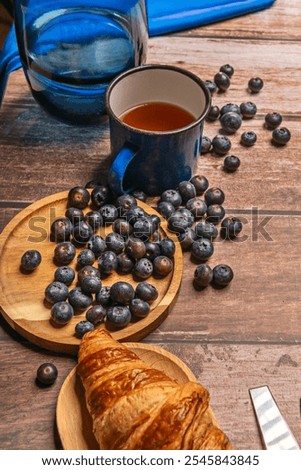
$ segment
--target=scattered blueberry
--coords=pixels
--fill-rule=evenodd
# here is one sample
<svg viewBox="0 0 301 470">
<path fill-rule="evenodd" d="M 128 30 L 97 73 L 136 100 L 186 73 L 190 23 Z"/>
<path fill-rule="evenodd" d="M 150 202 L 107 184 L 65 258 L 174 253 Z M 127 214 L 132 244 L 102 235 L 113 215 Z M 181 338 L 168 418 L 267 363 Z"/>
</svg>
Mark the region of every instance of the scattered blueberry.
<svg viewBox="0 0 301 470">
<path fill-rule="evenodd" d="M 119 217 L 118 210 L 115 205 L 111 204 L 104 204 L 104 205 L 100 207 L 99 211 L 103 219 L 103 223 L 106 224 L 110 224 L 112 223 Z"/>
<path fill-rule="evenodd" d="M 272 113 L 267 113 L 265 117 L 265 122 L 266 126 L 269 130 L 273 130 L 280 126 L 282 122 L 282 117 L 280 113 L 276 112 L 270 112 Z"/>
<path fill-rule="evenodd" d="M 134 266 L 133 273 L 134 277 L 136 277 L 139 279 L 146 279 L 150 277 L 152 275 L 153 271 L 153 264 L 149 259 L 145 258 L 141 258 L 136 261 L 136 262 Z"/>
<path fill-rule="evenodd" d="M 246 131 L 242 133 L 241 138 L 241 144 L 244 146 L 248 147 L 252 146 L 256 143 L 257 139 L 257 136 L 255 132 L 253 131 Z"/>
<path fill-rule="evenodd" d="M 54 274 L 54 280 L 65 284 L 68 286 L 72 283 L 75 278 L 75 272 L 73 268 L 66 266 L 62 266 L 57 268 Z"/>
<path fill-rule="evenodd" d="M 230 79 L 228 75 L 223 72 L 219 72 L 215 74 L 214 78 L 214 82 L 220 91 L 224 92 L 225 91 L 230 87 Z"/>
<path fill-rule="evenodd" d="M 132 315 L 138 318 L 144 318 L 149 314 L 150 310 L 150 306 L 147 302 L 143 300 L 138 298 L 133 298 L 129 305 L 129 309 Z"/>
<path fill-rule="evenodd" d="M 211 257 L 213 255 L 214 251 L 214 247 L 212 241 L 207 238 L 198 238 L 198 239 L 194 241 L 191 248 L 191 252 L 194 259 L 201 262 L 205 261 Z"/>
<path fill-rule="evenodd" d="M 224 218 L 221 224 L 221 226 L 220 233 L 222 238 L 227 239 L 232 239 L 234 238 L 242 231 L 243 225 L 240 219 L 236 217 L 227 217 L 225 218 Z"/>
<path fill-rule="evenodd" d="M 203 238 L 207 238 L 212 241 L 213 240 L 218 236 L 218 230 L 216 226 L 212 223 L 207 221 L 202 221 L 198 223 L 197 223 L 195 227 L 195 233 L 197 237 Z"/>
<path fill-rule="evenodd" d="M 166 201 L 171 203 L 175 208 L 178 208 L 182 203 L 182 199 L 180 194 L 178 191 L 171 189 L 167 190 L 165 190 L 161 195 L 160 202 Z"/>
<path fill-rule="evenodd" d="M 36 378 L 38 383 L 40 384 L 49 386 L 54 384 L 58 376 L 58 371 L 56 366 L 52 363 L 42 363 L 38 368 L 36 374 Z"/>
<path fill-rule="evenodd" d="M 203 155 L 209 152 L 210 152 L 211 148 L 211 139 L 209 137 L 205 136 L 202 137 L 201 146 L 201 152 L 200 150 L 201 155 Z"/>
<path fill-rule="evenodd" d="M 173 258 L 175 253 L 175 248 L 176 250 L 175 242 L 171 239 L 172 238 L 166 237 L 159 242 L 160 253 L 162 256 L 166 256 L 169 258 Z"/>
<path fill-rule="evenodd" d="M 144 257 L 146 250 L 145 243 L 140 239 L 136 237 L 130 236 L 127 240 L 125 244 L 125 251 L 127 255 L 137 260 Z"/>
<path fill-rule="evenodd" d="M 222 205 L 218 204 L 211 204 L 213 205 L 209 205 L 207 209 L 207 216 L 206 221 L 216 225 L 224 218 L 225 214 L 225 210 Z"/>
<path fill-rule="evenodd" d="M 95 268 L 96 267 L 89 265 L 84 266 L 86 267 L 81 268 L 78 272 L 78 281 L 80 285 L 84 277 L 88 276 L 92 276 L 98 278 L 96 279 L 100 279 L 100 274 L 99 270 Z"/>
<path fill-rule="evenodd" d="M 209 187 L 209 183 L 207 178 L 205 176 L 201 175 L 195 175 L 190 179 L 191 183 L 195 186 L 196 190 L 196 195 L 199 196 L 203 194 L 207 189 Z"/>
<path fill-rule="evenodd" d="M 102 284 L 99 278 L 95 276 L 84 276 L 81 281 L 80 285 L 83 291 L 88 294 L 96 294 L 100 291 Z"/>
<path fill-rule="evenodd" d="M 181 247 L 183 251 L 189 251 L 191 248 L 193 242 L 197 237 L 195 230 L 190 227 L 183 232 L 178 234 L 178 239 L 180 243 Z"/>
<path fill-rule="evenodd" d="M 64 301 L 68 298 L 69 290 L 65 283 L 54 281 L 47 286 L 45 290 L 45 297 L 46 301 L 52 304 L 56 303 L 57 302 Z"/>
<path fill-rule="evenodd" d="M 257 111 L 257 105 L 250 101 L 247 102 L 244 102 L 240 104 L 240 110 L 243 117 L 244 118 L 248 119 L 252 118 L 256 115 Z"/>
<path fill-rule="evenodd" d="M 134 206 L 130 208 L 126 214 L 126 218 L 130 225 L 133 226 L 141 217 L 145 217 L 146 215 L 146 213 L 142 207 L 138 206 Z"/>
<path fill-rule="evenodd" d="M 126 274 L 131 273 L 132 269 L 133 269 L 134 265 L 133 259 L 124 252 L 117 255 L 117 271 L 122 274 Z"/>
<path fill-rule="evenodd" d="M 220 123 L 223 130 L 230 134 L 234 134 L 241 126 L 242 122 L 241 115 L 235 112 L 228 112 L 224 114 L 223 114 L 220 119 Z"/>
<path fill-rule="evenodd" d="M 186 206 L 187 209 L 193 214 L 194 218 L 195 219 L 199 219 L 204 216 L 207 210 L 207 205 L 204 200 L 198 197 L 196 197 L 187 201 Z"/>
<path fill-rule="evenodd" d="M 202 288 L 206 287 L 212 282 L 213 276 L 213 272 L 209 265 L 203 263 L 199 265 L 198 265 L 194 272 L 193 285 L 197 288 Z"/>
<path fill-rule="evenodd" d="M 73 232 L 73 225 L 68 217 L 62 217 L 60 218 L 55 220 L 51 225 L 51 230 L 50 228 L 51 236 L 51 240 L 57 242 L 69 241 L 71 236 Z"/>
<path fill-rule="evenodd" d="M 147 198 L 147 195 L 141 190 L 134 190 L 131 194 L 137 199 L 143 202 L 146 202 Z"/>
<path fill-rule="evenodd" d="M 85 187 L 81 186 L 76 186 L 71 189 L 68 194 L 68 206 L 71 207 L 75 207 L 79 209 L 84 209 L 88 206 L 90 199 L 90 194 L 88 190 Z"/>
<path fill-rule="evenodd" d="M 206 120 L 210 122 L 214 122 L 215 121 L 219 118 L 220 114 L 220 108 L 216 105 L 212 105 L 209 110 L 206 116 Z"/>
<path fill-rule="evenodd" d="M 118 196 L 116 202 L 116 206 L 119 212 L 120 216 L 124 215 L 127 211 L 133 207 L 137 206 L 137 201 L 135 197 L 133 195 L 129 194 L 124 194 L 120 196 Z"/>
<path fill-rule="evenodd" d="M 225 64 L 220 67 L 220 72 L 222 72 L 229 76 L 230 79 L 233 76 L 234 72 L 234 68 L 229 64 Z"/>
<path fill-rule="evenodd" d="M 22 269 L 27 272 L 31 272 L 35 270 L 40 264 L 42 260 L 42 256 L 38 250 L 32 249 L 34 250 L 28 250 L 24 253 L 23 254 L 21 258 L 21 269 Z"/>
<path fill-rule="evenodd" d="M 78 245 L 82 245 L 86 243 L 90 238 L 93 234 L 93 230 L 91 226 L 87 221 L 83 220 L 82 220 L 76 225 L 75 226 L 73 232 L 73 238 L 74 242 Z"/>
<path fill-rule="evenodd" d="M 111 305 L 112 304 L 112 300 L 110 296 L 110 286 L 102 286 L 98 294 L 96 294 L 96 298 L 95 299 L 97 304 L 99 304 L 105 307 L 107 307 Z"/>
<path fill-rule="evenodd" d="M 70 303 L 74 310 L 79 312 L 85 310 L 91 305 L 93 300 L 91 295 L 85 292 L 79 287 L 74 287 L 69 293 L 68 299 Z"/>
<path fill-rule="evenodd" d="M 80 221 L 84 219 L 84 213 L 81 209 L 74 207 L 68 207 L 65 213 L 65 217 L 67 217 L 75 227 Z"/>
<path fill-rule="evenodd" d="M 221 189 L 217 187 L 211 187 L 206 191 L 204 196 L 207 206 L 209 206 L 213 204 L 217 204 L 222 205 L 225 200 L 225 195 L 222 189 Z"/>
<path fill-rule="evenodd" d="M 95 260 L 95 255 L 93 251 L 87 248 L 80 251 L 77 257 L 77 267 L 80 269 L 88 265 L 93 265 L 93 264 Z"/>
<path fill-rule="evenodd" d="M 196 190 L 194 185 L 189 181 L 183 181 L 179 183 L 178 190 L 181 196 L 182 200 L 182 204 L 184 204 L 190 199 L 195 197 L 196 195 Z"/>
<path fill-rule="evenodd" d="M 111 285 L 110 294 L 112 300 L 117 303 L 126 305 L 127 304 L 134 298 L 135 292 L 134 288 L 133 287 L 130 283 L 123 281 L 118 281 Z"/>
<path fill-rule="evenodd" d="M 93 231 L 94 231 L 103 225 L 103 219 L 99 211 L 93 210 L 94 211 L 90 211 L 84 216 L 84 220 L 92 227 Z"/>
<path fill-rule="evenodd" d="M 272 143 L 274 144 L 283 146 L 287 144 L 291 138 L 291 134 L 289 130 L 285 127 L 281 127 L 283 128 L 277 128 L 273 130 L 272 137 Z"/>
<path fill-rule="evenodd" d="M 184 232 L 187 228 L 192 226 L 194 219 L 193 215 L 187 208 L 185 213 L 183 208 L 179 208 L 168 220 L 168 229 L 172 232 L 177 234 L 180 233 Z"/>
<path fill-rule="evenodd" d="M 116 329 L 120 329 L 125 327 L 130 323 L 131 319 L 131 313 L 128 307 L 127 306 L 123 306 L 117 305 L 118 306 L 113 306 L 108 309 L 107 314 L 106 320 L 107 322 L 107 326 L 110 328 Z"/>
<path fill-rule="evenodd" d="M 106 251 L 107 247 L 106 243 L 102 236 L 93 234 L 89 239 L 87 243 L 87 248 L 93 252 L 97 258 L 105 251 Z"/>
<path fill-rule="evenodd" d="M 222 116 L 227 113 L 232 112 L 234 112 L 240 115 L 241 113 L 240 106 L 236 105 L 238 104 L 230 103 L 226 103 L 228 104 L 223 105 L 220 111 L 220 116 Z"/>
<path fill-rule="evenodd" d="M 224 169 L 228 171 L 229 172 L 235 172 L 239 167 L 241 162 L 240 161 L 239 157 L 238 157 L 234 155 L 229 155 L 225 157 L 224 162 Z"/>
<path fill-rule="evenodd" d="M 98 266 L 100 273 L 104 275 L 108 275 L 110 274 L 117 269 L 118 265 L 117 257 L 116 253 L 115 253 L 111 251 L 105 251 L 98 259 Z"/>
<path fill-rule="evenodd" d="M 107 247 L 109 251 L 111 251 L 117 254 L 119 254 L 123 251 L 125 246 L 125 242 L 123 236 L 120 234 L 116 232 L 111 232 L 106 236 L 105 241 Z"/>
<path fill-rule="evenodd" d="M 112 197 L 111 191 L 110 190 L 108 186 L 104 185 L 98 185 L 93 188 L 93 189 L 91 193 L 91 200 L 94 207 L 98 209 L 105 204 L 109 203 Z"/>
<path fill-rule="evenodd" d="M 205 84 L 209 91 L 212 96 L 216 91 L 217 89 L 217 85 L 213 82 L 210 80 L 205 80 Z"/>
<path fill-rule="evenodd" d="M 113 221 L 112 228 L 113 232 L 117 233 L 118 234 L 124 238 L 122 239 L 127 239 L 130 234 L 132 233 L 133 229 L 132 225 L 125 219 L 123 218 L 119 218 Z"/>
<path fill-rule="evenodd" d="M 161 201 L 163 202 L 159 202 L 156 209 L 165 219 L 167 219 L 172 215 L 173 215 L 176 209 L 172 203 L 165 201 Z"/>
<path fill-rule="evenodd" d="M 264 84 L 263 80 L 261 78 L 257 77 L 253 78 L 251 78 L 248 83 L 248 86 L 251 92 L 256 93 L 257 93 L 263 88 Z"/>
<path fill-rule="evenodd" d="M 218 155 L 225 155 L 231 148 L 231 143 L 230 139 L 227 136 L 219 134 L 212 139 L 212 151 Z"/>
<path fill-rule="evenodd" d="M 232 280 L 234 275 L 231 267 L 227 265 L 223 264 L 219 264 L 213 268 L 213 283 L 218 286 L 227 286 Z"/>
<path fill-rule="evenodd" d="M 166 256 L 160 256 L 156 257 L 153 261 L 153 270 L 155 275 L 160 277 L 164 277 L 168 275 L 173 269 L 173 263 L 171 259 Z"/>
<path fill-rule="evenodd" d="M 103 322 L 106 316 L 107 311 L 106 310 L 102 305 L 93 305 L 95 306 L 89 308 L 86 313 L 86 320 L 96 326 L 97 325 Z"/>
<path fill-rule="evenodd" d="M 157 242 L 147 241 L 149 242 L 145 242 L 145 247 L 146 251 L 145 252 L 144 257 L 150 260 L 151 261 L 153 261 L 153 259 L 161 254 L 160 245 L 161 241 Z"/>
<path fill-rule="evenodd" d="M 138 283 L 135 290 L 135 296 L 142 300 L 143 300 L 149 303 L 152 302 L 157 299 L 159 294 L 157 288 L 151 284 L 145 281 Z"/>
</svg>

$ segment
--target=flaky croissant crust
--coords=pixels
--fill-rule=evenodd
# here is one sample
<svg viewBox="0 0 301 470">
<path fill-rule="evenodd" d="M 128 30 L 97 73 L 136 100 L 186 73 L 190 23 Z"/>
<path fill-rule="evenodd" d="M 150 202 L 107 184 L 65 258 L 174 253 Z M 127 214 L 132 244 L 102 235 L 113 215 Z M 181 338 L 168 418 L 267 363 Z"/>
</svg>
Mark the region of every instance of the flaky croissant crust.
<svg viewBox="0 0 301 470">
<path fill-rule="evenodd" d="M 221 429 L 217 427 L 209 410 L 209 394 L 206 388 L 196 382 L 190 382 L 179 384 L 162 372 L 147 365 L 133 352 L 117 341 L 105 329 L 97 329 L 84 335 L 80 345 L 77 370 L 84 386 L 87 406 L 93 421 L 93 431 L 101 449 L 137 449 L 142 450 L 171 449 L 189 449 L 194 450 L 213 449 L 232 449 L 231 443 Z"/>
</svg>

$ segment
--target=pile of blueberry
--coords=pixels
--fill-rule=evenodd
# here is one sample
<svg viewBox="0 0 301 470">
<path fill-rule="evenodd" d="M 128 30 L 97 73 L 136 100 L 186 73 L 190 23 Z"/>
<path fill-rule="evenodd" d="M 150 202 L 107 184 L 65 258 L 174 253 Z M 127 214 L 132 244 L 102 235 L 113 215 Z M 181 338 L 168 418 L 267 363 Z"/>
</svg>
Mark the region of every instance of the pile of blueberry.
<svg viewBox="0 0 301 470">
<path fill-rule="evenodd" d="M 257 105 L 251 101 L 246 101 L 239 105 L 234 103 L 228 103 L 221 107 L 216 105 L 212 105 L 207 115 L 206 122 L 212 122 L 219 121 L 222 133 L 217 134 L 212 140 L 207 136 L 203 136 L 201 152 L 203 154 L 210 152 L 218 156 L 224 156 L 230 151 L 232 144 L 228 136 L 234 134 L 240 129 L 243 119 L 248 120 L 253 118 L 257 112 Z M 279 127 L 282 122 L 282 117 L 280 113 L 276 112 L 271 112 L 265 115 L 265 127 L 272 132 L 272 143 L 277 146 L 282 146 L 287 144 L 291 138 L 291 134 L 288 128 L 284 127 Z M 214 77 L 214 81 L 208 80 L 205 82 L 212 96 L 218 90 L 223 93 L 230 87 L 231 79 L 234 73 L 234 69 L 231 65 L 227 64 L 221 67 L 219 72 Z M 229 172 L 234 172 L 240 167 L 240 158 L 234 155 L 227 155 L 224 160 L 224 169 Z M 257 134 L 253 131 L 245 131 L 241 134 L 240 141 L 241 145 L 248 147 L 253 146 L 257 140 Z M 259 76 L 248 80 L 248 89 L 253 94 L 258 94 L 265 84 Z"/>
<path fill-rule="evenodd" d="M 240 219 L 236 217 L 225 217 L 225 210 L 223 206 L 226 194 L 219 188 L 209 188 L 209 182 L 205 176 L 195 175 L 188 181 L 181 182 L 177 189 L 170 189 L 163 192 L 157 205 L 157 211 L 167 220 L 168 230 L 177 235 L 183 251 L 191 251 L 191 257 L 194 262 L 200 263 L 195 270 L 193 282 L 196 289 L 205 287 L 212 283 L 217 286 L 223 287 L 229 284 L 233 278 L 233 272 L 230 266 L 224 264 L 218 265 L 211 269 L 206 263 L 214 252 L 214 241 L 219 234 L 223 239 L 234 239 L 241 231 L 243 227 Z"/>
<path fill-rule="evenodd" d="M 54 280 L 45 288 L 45 300 L 51 307 L 51 321 L 56 325 L 64 325 L 70 322 L 74 315 L 86 312 L 86 319 L 76 325 L 75 332 L 78 338 L 104 320 L 108 328 L 113 329 L 125 328 L 132 319 L 136 320 L 147 316 L 150 310 L 150 303 L 158 297 L 157 289 L 146 281 L 149 277 L 164 278 L 173 271 L 174 263 L 175 243 L 171 237 L 162 238 L 160 229 L 161 219 L 157 215 L 149 214 L 138 204 L 136 196 L 127 194 L 114 198 L 106 185 L 96 185 L 90 193 L 86 187 L 78 186 L 71 189 L 68 194 L 68 203 L 65 215 L 55 220 L 51 226 L 50 240 L 56 243 L 53 256 L 54 263 L 58 266 L 54 273 Z M 33 271 L 41 263 L 41 254 L 36 250 L 30 250 L 23 254 L 21 261 L 21 270 Z M 102 285 L 102 280 L 114 272 L 131 275 L 138 284 L 135 290 L 130 283 L 122 281 L 114 283 L 111 287 Z M 106 227 L 107 234 L 102 236 L 97 232 L 100 227 Z M 76 259 L 76 270 L 69 265 Z M 77 286 L 69 289 L 76 277 Z"/>
</svg>

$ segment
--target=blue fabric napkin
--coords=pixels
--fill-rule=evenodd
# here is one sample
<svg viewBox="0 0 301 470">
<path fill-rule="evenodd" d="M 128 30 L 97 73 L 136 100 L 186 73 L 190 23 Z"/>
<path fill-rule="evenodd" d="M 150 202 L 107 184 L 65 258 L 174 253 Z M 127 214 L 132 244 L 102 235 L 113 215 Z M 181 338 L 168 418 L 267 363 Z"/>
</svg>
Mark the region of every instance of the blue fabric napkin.
<svg viewBox="0 0 301 470">
<path fill-rule="evenodd" d="M 149 29 L 149 35 L 152 36 L 160 35 L 185 29 L 192 28 L 242 15 L 270 7 L 276 0 L 146 0 Z"/>
</svg>

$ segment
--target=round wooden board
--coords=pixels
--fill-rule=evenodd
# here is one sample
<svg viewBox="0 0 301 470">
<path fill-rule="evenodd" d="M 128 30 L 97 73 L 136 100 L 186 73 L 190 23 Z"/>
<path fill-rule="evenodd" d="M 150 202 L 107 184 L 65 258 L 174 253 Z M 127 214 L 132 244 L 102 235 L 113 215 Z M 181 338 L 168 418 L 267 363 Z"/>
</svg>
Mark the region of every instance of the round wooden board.
<svg viewBox="0 0 301 470">
<path fill-rule="evenodd" d="M 54 272 L 57 267 L 53 261 L 53 255 L 55 244 L 49 240 L 50 230 L 51 225 L 54 220 L 65 215 L 68 191 L 39 200 L 20 212 L 5 228 L 0 236 L 0 300 L 1 310 L 7 322 L 19 333 L 34 344 L 49 350 L 71 354 L 77 354 L 80 340 L 74 334 L 75 324 L 86 318 L 84 313 L 75 316 L 66 326 L 55 328 L 50 322 L 50 307 L 44 303 L 44 292 L 47 285 L 53 281 Z M 113 338 L 119 341 L 138 341 L 158 327 L 168 314 L 170 309 L 174 302 L 181 283 L 183 266 L 183 259 L 180 244 L 176 243 L 173 272 L 163 279 L 157 279 L 152 276 L 147 281 L 156 286 L 159 293 L 158 299 L 151 304 L 151 311 L 147 317 L 129 324 L 126 328 L 112 333 Z M 36 270 L 28 274 L 20 273 L 20 262 L 22 254 L 28 249 L 38 249 L 42 256 L 42 262 Z M 137 283 L 131 275 L 122 275 L 114 273 L 102 280 L 103 285 L 111 285 L 121 278 L 136 287 Z M 159 214 L 149 206 L 139 201 L 139 205 L 149 214 Z M 161 219 L 161 226 L 160 230 L 163 237 L 167 235 L 167 229 L 165 221 Z M 100 229 L 95 232 L 104 235 L 111 231 L 110 227 Z M 168 236 L 177 241 L 174 235 L 168 232 Z M 69 265 L 75 268 L 76 259 Z M 74 282 L 69 288 L 76 286 L 76 278 Z"/>
<path fill-rule="evenodd" d="M 100 448 L 94 436 L 92 428 L 92 419 L 86 407 L 85 394 L 81 381 L 74 368 L 68 375 L 63 384 L 58 397 L 56 413 L 56 419 L 58 431 L 63 449 L 68 450 L 91 450 Z M 185 383 L 188 381 L 197 381 L 191 370 L 178 358 L 172 354 L 157 346 L 144 344 L 126 343 L 124 344 L 141 358 L 144 362 L 153 367 L 162 371 L 179 383 Z"/>
</svg>

